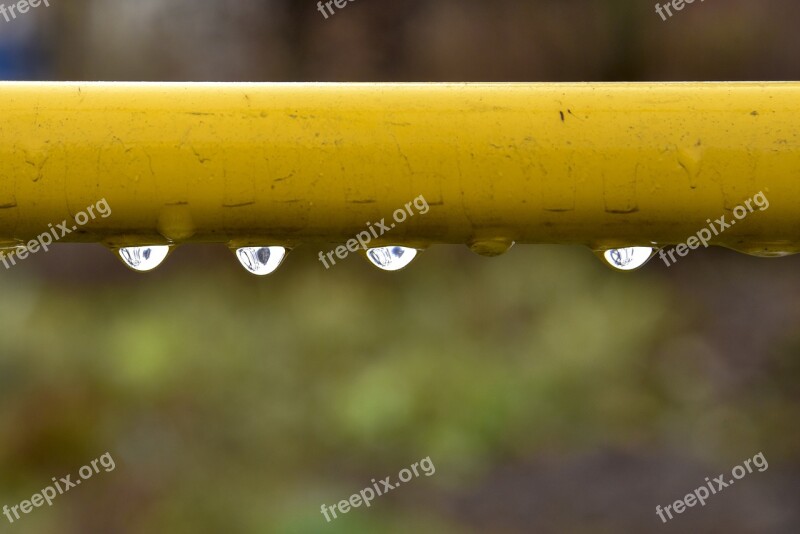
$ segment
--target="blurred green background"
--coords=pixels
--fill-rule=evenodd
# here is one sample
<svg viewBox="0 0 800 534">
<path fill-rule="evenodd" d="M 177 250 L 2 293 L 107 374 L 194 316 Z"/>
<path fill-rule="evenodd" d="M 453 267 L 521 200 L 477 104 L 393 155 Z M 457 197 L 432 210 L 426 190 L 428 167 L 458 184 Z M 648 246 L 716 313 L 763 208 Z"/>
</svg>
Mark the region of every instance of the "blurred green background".
<svg viewBox="0 0 800 534">
<path fill-rule="evenodd" d="M 326 272 L 312 247 L 297 249 L 276 274 L 261 280 L 246 274 L 223 245 L 179 248 L 157 272 L 132 274 L 99 245 L 63 245 L 0 274 L 0 439 L 0 505 L 14 505 L 108 451 L 117 462 L 114 472 L 100 474 L 12 525 L 0 515 L 0 531 L 41 533 L 119 533 L 188 532 L 277 533 L 468 532 L 800 532 L 800 258 L 756 259 L 725 250 L 698 250 L 669 269 L 657 259 L 636 274 L 613 273 L 582 247 L 519 246 L 497 259 L 480 258 L 461 247 L 432 247 L 403 273 L 381 273 L 354 256 Z M 790 0 L 697 2 L 663 23 L 649 1 L 571 0 L 550 1 L 358 0 L 325 21 L 312 0 L 72 0 L 52 3 L 0 26 L 0 75 L 10 79 L 125 80 L 346 81 L 797 80 L 800 5 Z M 654 512 L 761 451 L 770 464 L 663 526 Z M 419 478 L 327 524 L 319 505 L 333 504 L 429 455 L 437 474 Z"/>
</svg>

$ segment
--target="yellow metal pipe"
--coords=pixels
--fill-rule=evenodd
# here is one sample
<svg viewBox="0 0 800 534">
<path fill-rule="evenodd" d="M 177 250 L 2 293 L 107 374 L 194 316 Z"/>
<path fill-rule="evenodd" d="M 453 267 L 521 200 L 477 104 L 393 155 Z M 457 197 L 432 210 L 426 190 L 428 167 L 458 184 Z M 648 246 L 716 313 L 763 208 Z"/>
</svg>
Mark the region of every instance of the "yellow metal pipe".
<svg viewBox="0 0 800 534">
<path fill-rule="evenodd" d="M 710 243 L 759 254 L 799 251 L 800 243 L 800 83 L 498 84 L 246 84 L 28 83 L 0 82 L 0 244 L 23 243 L 104 198 L 114 214 L 92 220 L 62 241 L 102 242 L 113 245 L 210 242 L 295 245 L 310 241 L 343 242 L 421 195 L 431 207 L 427 214 L 412 217 L 375 242 L 422 247 L 432 243 L 473 243 L 491 253 L 493 243 L 581 243 L 595 248 L 680 243 L 745 200 L 762 191 L 771 206 L 713 238 Z"/>
</svg>

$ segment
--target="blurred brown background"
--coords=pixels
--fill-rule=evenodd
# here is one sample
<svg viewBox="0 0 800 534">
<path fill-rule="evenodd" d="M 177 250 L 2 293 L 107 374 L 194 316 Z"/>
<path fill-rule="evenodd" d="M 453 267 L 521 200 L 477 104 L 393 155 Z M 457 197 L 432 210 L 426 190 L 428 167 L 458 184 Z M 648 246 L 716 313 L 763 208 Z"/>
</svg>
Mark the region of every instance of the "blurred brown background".
<svg viewBox="0 0 800 534">
<path fill-rule="evenodd" d="M 517 247 L 498 259 L 484 259 L 458 247 L 433 247 L 403 273 L 380 273 L 355 256 L 327 272 L 316 259 L 316 250 L 298 249 L 275 275 L 260 280 L 246 274 L 222 245 L 179 248 L 156 273 L 131 274 L 101 246 L 64 245 L 0 274 L 0 494 L 0 505 L 14 505 L 108 450 L 118 465 L 11 525 L 1 516 L 2 531 L 45 533 L 258 532 L 800 532 L 800 258 L 756 259 L 725 250 L 698 250 L 669 269 L 656 259 L 642 271 L 627 275 L 609 271 L 587 250 L 569 247 Z M 312 0 L 71 0 L 50 3 L 0 26 L 0 74 L 9 79 L 289 81 L 479 81 L 798 80 L 800 4 L 789 0 L 696 2 L 663 23 L 651 2 L 626 0 L 478 1 L 432 0 L 357 0 L 325 21 Z M 654 512 L 760 451 L 770 463 L 767 472 L 756 472 L 663 526 Z M 319 505 L 334 503 L 428 455 L 437 474 L 420 478 L 327 524 Z"/>
</svg>

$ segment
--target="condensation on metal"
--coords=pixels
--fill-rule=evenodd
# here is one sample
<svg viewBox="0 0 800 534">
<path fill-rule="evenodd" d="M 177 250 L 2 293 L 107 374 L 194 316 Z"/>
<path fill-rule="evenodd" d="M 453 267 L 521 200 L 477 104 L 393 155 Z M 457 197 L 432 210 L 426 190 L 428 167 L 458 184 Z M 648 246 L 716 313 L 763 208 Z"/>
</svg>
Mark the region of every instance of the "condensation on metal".
<svg viewBox="0 0 800 534">
<path fill-rule="evenodd" d="M 23 83 L 9 82 L 0 84 L 0 239 L 6 244 L 25 242 L 104 197 L 114 213 L 107 218 L 96 218 L 61 239 L 121 246 L 215 242 L 293 247 L 308 241 L 343 242 L 422 195 L 430 206 L 428 213 L 411 217 L 372 244 L 422 248 L 433 243 L 462 243 L 489 254 L 515 243 L 581 243 L 596 249 L 677 244 L 762 190 L 769 198 L 771 207 L 711 240 L 711 244 L 771 256 L 800 249 L 800 83 L 514 84 L 229 84 Z"/>
</svg>

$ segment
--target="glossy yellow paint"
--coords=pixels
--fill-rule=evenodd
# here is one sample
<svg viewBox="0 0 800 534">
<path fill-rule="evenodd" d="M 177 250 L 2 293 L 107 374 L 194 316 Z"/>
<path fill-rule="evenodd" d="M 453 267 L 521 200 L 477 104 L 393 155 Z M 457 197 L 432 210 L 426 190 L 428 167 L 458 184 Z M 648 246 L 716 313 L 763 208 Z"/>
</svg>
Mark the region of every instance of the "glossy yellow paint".
<svg viewBox="0 0 800 534">
<path fill-rule="evenodd" d="M 569 84 L 220 84 L 0 83 L 0 240 L 7 245 L 27 240 L 105 197 L 113 216 L 94 219 L 62 241 L 103 242 L 110 245 L 203 242 L 297 245 L 309 241 L 343 242 L 422 194 L 431 211 L 411 218 L 375 242 L 423 247 L 432 243 L 468 243 L 487 254 L 501 251 L 507 243 L 580 243 L 599 249 L 615 246 L 680 243 L 742 202 L 763 190 L 771 206 L 712 239 L 712 243 L 759 254 L 800 251 L 800 83 Z"/>
</svg>

